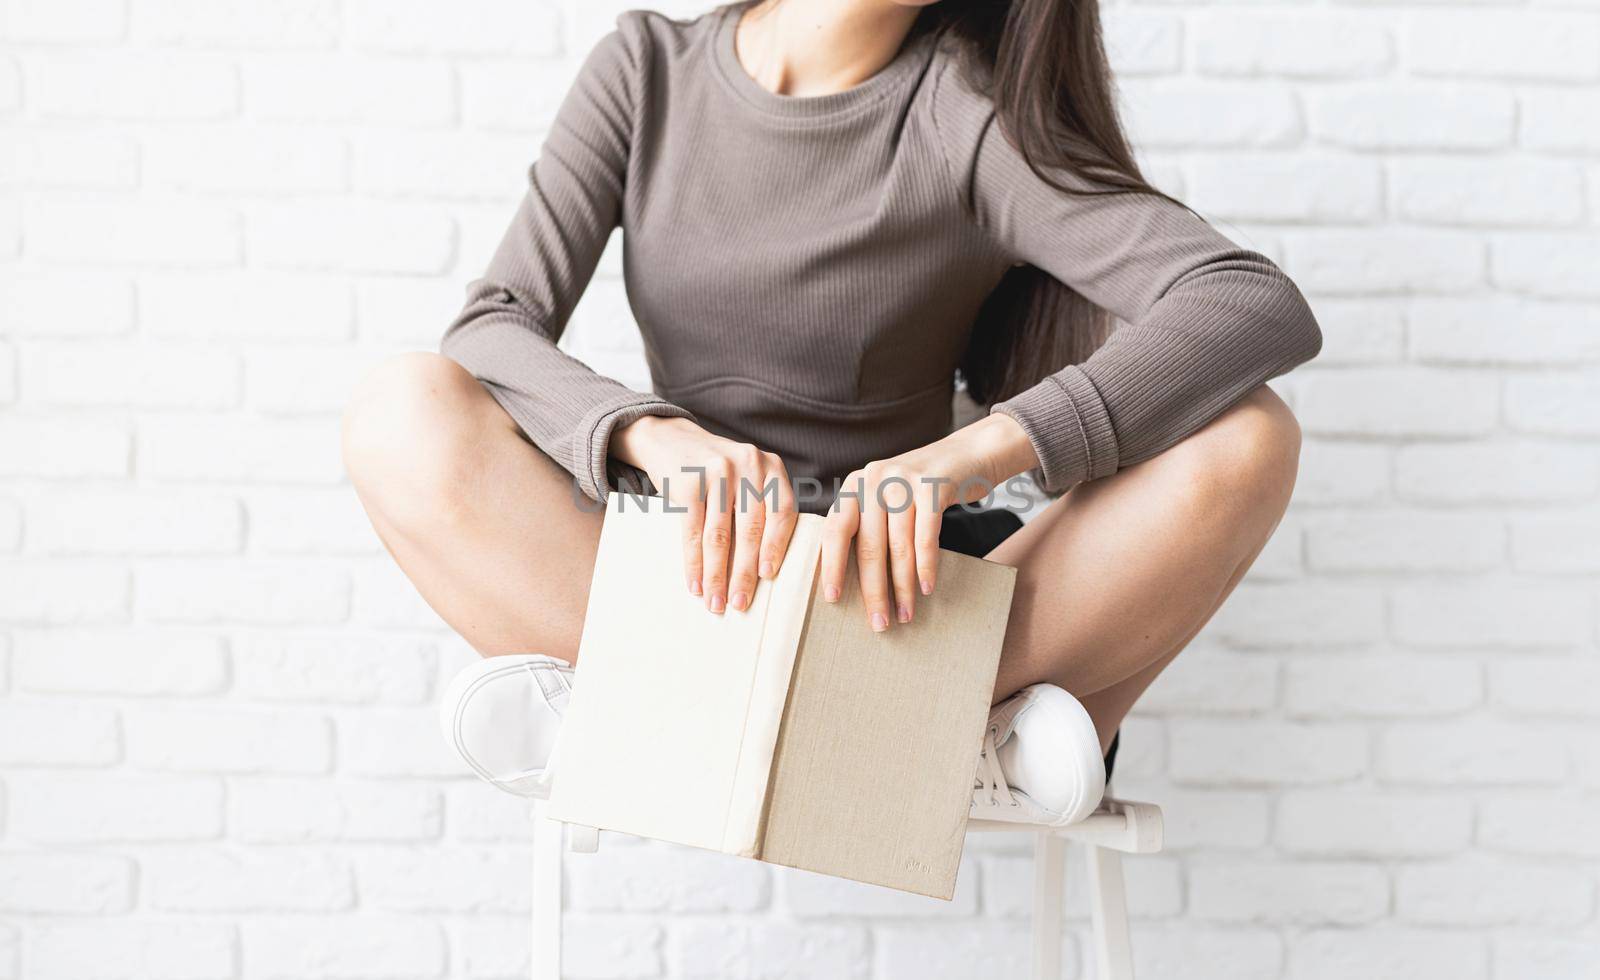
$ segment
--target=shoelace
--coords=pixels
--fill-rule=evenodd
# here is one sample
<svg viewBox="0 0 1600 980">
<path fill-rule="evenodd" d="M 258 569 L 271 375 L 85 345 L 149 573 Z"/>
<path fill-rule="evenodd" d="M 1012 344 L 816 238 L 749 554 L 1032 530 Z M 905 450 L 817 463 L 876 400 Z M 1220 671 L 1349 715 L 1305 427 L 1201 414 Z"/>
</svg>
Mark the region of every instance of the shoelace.
<svg viewBox="0 0 1600 980">
<path fill-rule="evenodd" d="M 985 733 L 974 783 L 975 796 L 990 806 L 999 805 L 997 798 L 1012 808 L 1019 805 L 1012 793 L 999 763 L 995 739 L 998 733 L 998 726 L 990 726 Z"/>
</svg>

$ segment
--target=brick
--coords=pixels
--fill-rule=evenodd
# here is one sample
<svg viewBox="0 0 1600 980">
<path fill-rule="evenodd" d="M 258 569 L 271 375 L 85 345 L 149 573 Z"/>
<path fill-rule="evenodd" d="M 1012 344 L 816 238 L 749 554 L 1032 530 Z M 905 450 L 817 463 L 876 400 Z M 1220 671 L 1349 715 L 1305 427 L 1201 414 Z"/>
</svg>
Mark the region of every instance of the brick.
<svg viewBox="0 0 1600 980">
<path fill-rule="evenodd" d="M 410 918 L 349 918 L 326 921 L 290 919 L 248 921 L 242 927 L 243 964 L 247 975 L 257 977 L 296 978 L 350 978 L 382 976 L 392 979 L 441 977 L 447 962 L 447 946 L 439 924 Z"/>
<path fill-rule="evenodd" d="M 503 847 L 491 850 L 421 849 L 409 847 L 398 850 L 364 850 L 356 856 L 358 886 L 364 909 L 421 913 L 526 914 L 529 908 L 529 887 L 526 850 Z M 568 863 L 567 907 L 573 909 L 580 863 L 575 860 Z M 585 855 L 583 864 L 606 853 L 603 849 L 599 855 Z"/>
<path fill-rule="evenodd" d="M 1387 81 L 1380 83 L 1312 89 L 1306 92 L 1310 135 L 1320 141 L 1361 150 L 1435 150 L 1484 149 L 1511 144 L 1517 109 L 1511 94 L 1500 88 L 1463 84 L 1421 84 Z"/>
<path fill-rule="evenodd" d="M 18 112 L 22 104 L 22 77 L 20 67 L 13 57 L 0 58 L 0 112 L 9 115 Z"/>
<path fill-rule="evenodd" d="M 965 923 L 959 928 L 938 928 L 928 925 L 883 927 L 874 932 L 879 977 L 883 980 L 969 980 L 976 977 L 1018 977 L 1027 975 L 1030 959 L 1030 938 L 1026 927 L 1011 924 Z M 1079 956 L 1074 938 L 1066 935 L 1063 941 L 1061 960 L 1064 964 L 1077 963 Z"/>
<path fill-rule="evenodd" d="M 175 912 L 338 912 L 352 908 L 355 896 L 351 868 L 330 854 L 277 848 L 270 851 L 246 852 L 207 847 L 150 852 L 141 858 L 141 891 L 144 904 L 152 910 Z"/>
<path fill-rule="evenodd" d="M 520 3 L 515 0 L 468 0 L 449 12 L 423 0 L 357 0 L 345 3 L 345 35 L 356 45 L 389 51 L 410 52 L 485 54 L 516 54 L 548 57 L 561 52 L 561 21 L 555 5 Z M 481 30 L 481 24 L 497 24 L 495 31 Z"/>
<path fill-rule="evenodd" d="M 1121 7 L 1104 10 L 1102 17 L 1104 42 L 1113 74 L 1119 78 L 1173 73 L 1179 69 L 1183 58 L 1181 20 L 1172 14 Z"/>
<path fill-rule="evenodd" d="M 1571 365 L 1577 362 L 1600 360 L 1600 311 L 1590 304 L 1550 302 L 1498 296 L 1468 299 L 1438 298 L 1419 300 L 1410 306 L 1407 317 L 1410 327 L 1409 348 L 1412 359 L 1439 364 Z"/>
<path fill-rule="evenodd" d="M 28 503 L 29 550 L 60 555 L 109 555 L 120 554 L 173 555 L 222 554 L 238 551 L 243 539 L 242 513 L 238 501 L 231 497 L 204 493 L 156 493 L 140 491 L 54 492 L 32 498 Z"/>
<path fill-rule="evenodd" d="M 229 787 L 227 820 L 231 837 L 247 844 L 420 841 L 437 839 L 441 832 L 444 813 L 438 791 L 432 787 L 393 783 L 373 783 L 342 778 L 336 781 L 281 778 L 251 778 L 234 780 Z"/>
<path fill-rule="evenodd" d="M 332 755 L 332 732 L 327 719 L 316 715 L 284 711 L 266 713 L 239 708 L 199 708 L 129 709 L 124 719 L 127 736 L 129 762 L 138 769 L 195 772 L 303 774 L 328 772 Z"/>
<path fill-rule="evenodd" d="M 25 367 L 31 397 L 44 404 L 68 407 L 116 407 L 194 409 L 224 409 L 237 405 L 240 395 L 240 369 L 234 353 L 214 348 L 159 346 L 144 344 L 116 345 L 99 342 L 91 346 L 80 343 L 43 345 L 28 350 Z"/>
<path fill-rule="evenodd" d="M 409 126 L 445 126 L 456 122 L 456 88 L 450 64 L 442 61 L 417 61 L 354 57 L 342 53 L 261 58 L 247 61 L 241 66 L 244 108 L 247 114 L 261 120 L 320 123 L 356 123 Z"/>
<path fill-rule="evenodd" d="M 122 134 L 60 129 L 7 131 L 4 138 L 11 152 L 0 157 L 0 177 L 12 184 L 46 188 L 131 189 L 138 184 L 141 147 L 134 139 Z"/>
<path fill-rule="evenodd" d="M 464 291 L 459 283 L 446 279 L 386 278 L 363 279 L 357 286 L 357 306 L 361 335 L 365 339 L 392 345 L 436 347 L 446 328 L 464 307 Z"/>
<path fill-rule="evenodd" d="M 1468 571 L 1489 569 L 1504 565 L 1508 537 L 1502 519 L 1489 515 L 1438 514 L 1414 511 L 1371 512 L 1312 518 L 1306 522 L 1307 561 L 1313 570 L 1334 572 L 1363 571 L 1419 572 L 1424 571 Z"/>
<path fill-rule="evenodd" d="M 1520 144 L 1540 151 L 1600 154 L 1600 95 L 1589 89 L 1549 89 L 1520 91 Z"/>
<path fill-rule="evenodd" d="M 454 253 L 455 227 L 450 217 L 433 209 L 415 205 L 393 203 L 349 202 L 336 204 L 280 204 L 257 210 L 247 223 L 247 246 L 253 261 L 269 268 L 328 271 L 422 274 L 438 274 L 448 270 Z"/>
<path fill-rule="evenodd" d="M 1189 20 L 1195 64 L 1203 74 L 1234 76 L 1279 75 L 1315 78 L 1371 76 L 1385 72 L 1393 60 L 1392 44 L 1384 21 L 1366 17 L 1313 15 L 1299 10 L 1293 14 L 1264 14 L 1253 11 L 1204 12 Z"/>
<path fill-rule="evenodd" d="M 381 550 L 381 545 L 355 495 L 348 487 L 328 490 L 287 488 L 264 490 L 248 493 L 246 501 L 249 518 L 250 546 L 254 551 L 276 555 L 372 555 Z"/>
<path fill-rule="evenodd" d="M 1361 930 L 1314 930 L 1291 938 L 1288 976 L 1294 980 L 1345 980 L 1357 976 L 1368 980 L 1410 980 L 1417 977 L 1449 977 L 1453 980 L 1480 980 L 1488 975 L 1483 936 L 1479 935 L 1385 928 Z"/>
<path fill-rule="evenodd" d="M 474 130 L 537 133 L 548 130 L 567 91 L 570 77 L 569 68 L 560 61 L 522 59 L 517 61 L 472 63 L 460 65 L 462 117 L 465 124 Z"/>
<path fill-rule="evenodd" d="M 157 202 L 98 195 L 73 195 L 30 201 L 25 211 L 30 254 L 48 261 L 84 263 L 97 262 L 149 265 L 225 266 L 238 264 L 240 253 L 239 217 L 230 207 L 179 200 Z"/>
<path fill-rule="evenodd" d="M 513 207 L 518 195 L 526 188 L 528 167 L 540 152 L 537 141 L 528 137 L 455 133 L 443 134 L 390 132 L 370 135 L 355 142 L 354 181 L 357 191 L 382 196 L 491 200 Z"/>
<path fill-rule="evenodd" d="M 9 925 L 0 925 L 0 978 L 7 980 L 20 980 L 20 936 L 17 930 Z"/>
<path fill-rule="evenodd" d="M 34 269 L 11 269 L 0 282 L 0 329 L 9 337 L 110 336 L 130 332 L 133 324 L 133 291 L 131 281 L 122 276 L 101 272 L 90 281 L 75 272 Z M 62 297 L 69 294 L 73 297 L 70 306 L 63 304 Z"/>
<path fill-rule="evenodd" d="M 1251 655 L 1208 653 L 1192 650 L 1171 663 L 1139 700 L 1139 710 L 1151 713 L 1237 713 L 1264 710 L 1276 704 L 1278 671 L 1276 661 Z"/>
<path fill-rule="evenodd" d="M 14 403 L 17 399 L 17 382 L 18 370 L 17 365 L 18 359 L 14 348 L 9 345 L 0 344 L 0 405 Z"/>
<path fill-rule="evenodd" d="M 82 853 L 36 853 L 0 853 L 0 911 L 30 913 L 98 914 L 124 912 L 130 908 L 133 890 L 133 863 L 123 858 Z"/>
<path fill-rule="evenodd" d="M 1369 865 L 1320 862 L 1269 862 L 1242 858 L 1238 861 L 1197 863 L 1189 870 L 1189 906 L 1200 919 L 1226 922 L 1360 925 L 1381 919 L 1389 910 L 1389 882 L 1382 869 Z"/>
<path fill-rule="evenodd" d="M 222 834 L 223 789 L 220 781 L 207 779 L 112 775 L 17 774 L 8 779 L 8 834 L 24 840 L 48 843 L 170 842 L 215 839 Z"/>
<path fill-rule="evenodd" d="M 175 120 L 214 120 L 234 114 L 239 106 L 239 82 L 234 66 L 224 58 L 171 54 L 158 58 L 121 53 L 75 54 L 35 58 L 28 63 L 27 78 L 30 104 L 36 112 L 45 117 L 166 121 Z"/>
<path fill-rule="evenodd" d="M 863 927 L 783 923 L 739 923 L 734 922 L 689 922 L 674 932 L 673 955 L 673 975 L 688 977 L 738 977 L 750 980 L 866 980 L 872 973 L 871 945 L 867 930 Z"/>
<path fill-rule="evenodd" d="M 1491 701 L 1497 706 L 1538 718 L 1557 716 L 1578 717 L 1600 717 L 1600 699 L 1594 696 L 1600 689 L 1600 660 L 1592 656 L 1580 658 L 1518 658 L 1514 663 L 1490 664 Z"/>
<path fill-rule="evenodd" d="M 1376 792 L 1364 789 L 1347 788 L 1335 790 L 1299 790 L 1286 793 L 1278 802 L 1276 825 L 1278 846 L 1291 853 L 1324 857 L 1380 858 L 1399 857 L 1431 857 L 1458 853 L 1470 847 L 1473 833 L 1472 809 L 1469 800 L 1432 795 Z"/>
<path fill-rule="evenodd" d="M 1450 232 L 1386 228 L 1380 231 L 1301 231 L 1286 236 L 1287 270 L 1305 290 L 1332 294 L 1411 293 L 1451 293 L 1472 288 L 1483 281 L 1485 268 L 1484 245 L 1478 238 Z"/>
<path fill-rule="evenodd" d="M 1318 323 L 1323 335 L 1323 348 L 1317 359 L 1318 365 L 1390 363 L 1403 359 L 1405 344 L 1405 324 L 1400 304 L 1392 300 L 1341 299 L 1318 297 L 1312 301 Z"/>
<path fill-rule="evenodd" d="M 32 561 L 0 560 L 0 621 L 15 624 L 49 624 L 118 622 L 126 619 L 130 593 L 130 578 L 125 568 L 105 564 L 60 560 Z"/>
<path fill-rule="evenodd" d="M 1381 637 L 1384 630 L 1383 596 L 1371 587 L 1327 583 L 1258 585 L 1248 582 L 1238 587 L 1205 630 L 1207 635 L 1229 645 L 1242 648 L 1333 647 L 1371 642 Z"/>
<path fill-rule="evenodd" d="M 243 131 L 214 127 L 167 129 L 145 140 L 145 179 L 152 186 L 202 192 L 256 192 L 279 193 L 343 191 L 347 183 L 347 153 L 344 140 L 337 134 L 304 130 L 296 127 L 252 127 Z"/>
<path fill-rule="evenodd" d="M 1187 83 L 1179 87 L 1168 82 L 1135 81 L 1123 86 L 1126 123 L 1135 144 L 1150 148 L 1178 148 L 1265 147 L 1289 145 L 1299 138 L 1301 127 L 1300 113 L 1289 89 L 1260 84 Z"/>
<path fill-rule="evenodd" d="M 1386 447 L 1334 442 L 1310 437 L 1305 441 L 1301 452 L 1299 472 L 1294 491 L 1294 499 L 1301 504 L 1347 504 L 1368 503 L 1383 499 L 1388 492 L 1391 452 Z"/>
<path fill-rule="evenodd" d="M 1507 421 L 1519 430 L 1546 434 L 1589 436 L 1600 434 L 1600 414 L 1593 410 L 1600 400 L 1600 373 L 1588 374 L 1513 376 L 1507 379 L 1505 392 Z"/>
<path fill-rule="evenodd" d="M 399 708 L 367 709 L 340 717 L 338 730 L 339 764 L 341 771 L 367 776 L 394 777 L 454 777 L 468 774 L 468 767 L 439 735 L 436 708 L 430 705 L 422 708 Z"/>
<path fill-rule="evenodd" d="M 533 812 L 526 801 L 515 798 L 480 780 L 451 787 L 447 794 L 445 804 L 451 836 L 462 841 L 475 842 L 510 842 L 525 844 L 534 836 Z M 608 837 L 601 846 L 608 846 L 612 839 Z"/>
<path fill-rule="evenodd" d="M 1356 158 L 1311 156 L 1297 152 L 1291 155 L 1255 155 L 1233 154 L 1203 157 L 1190 163 L 1186 171 L 1187 203 L 1204 213 L 1229 220 L 1260 221 L 1317 221 L 1338 224 L 1376 220 L 1383 212 L 1380 168 L 1374 161 Z"/>
<path fill-rule="evenodd" d="M 330 414 L 342 411 L 348 403 L 358 381 L 388 355 L 370 350 L 284 347 L 256 352 L 246 362 L 246 390 L 250 408 L 276 414 Z"/>
<path fill-rule="evenodd" d="M 1397 588 L 1392 597 L 1393 632 L 1398 639 L 1420 647 L 1491 648 L 1505 649 L 1555 647 L 1582 643 L 1589 636 L 1591 598 L 1581 589 L 1484 583 L 1467 585 L 1414 586 Z"/>
<path fill-rule="evenodd" d="M 1581 515 L 1551 515 L 1515 519 L 1513 523 L 1511 545 L 1513 567 L 1520 571 L 1577 574 L 1600 572 L 1600 519 Z"/>
<path fill-rule="evenodd" d="M 569 893 L 573 908 L 590 911 L 657 912 L 750 912 L 768 907 L 772 887 L 767 866 L 714 853 L 652 845 L 647 847 L 605 848 L 569 865 Z M 806 915 L 810 907 L 804 898 L 797 902 L 791 888 L 791 907 L 798 915 Z"/>
<path fill-rule="evenodd" d="M 229 676 L 222 638 L 202 633 L 141 628 L 108 630 L 64 630 L 18 631 L 14 633 L 13 676 L 17 689 L 40 693 L 134 696 L 192 697 L 215 695 L 224 690 Z"/>
<path fill-rule="evenodd" d="M 1595 835 L 1594 828 L 1600 825 L 1600 797 L 1541 797 L 1524 793 L 1518 795 L 1486 800 L 1479 807 L 1478 842 L 1486 848 L 1514 853 L 1554 857 L 1564 862 L 1600 857 L 1600 838 Z"/>
<path fill-rule="evenodd" d="M 432 644 L 405 639 L 356 638 L 345 635 L 299 635 L 280 632 L 246 636 L 234 642 L 234 688 L 239 696 L 257 700 L 350 703 L 419 703 L 429 697 L 435 672 L 435 653 Z"/>
<path fill-rule="evenodd" d="M 1512 442 L 1460 444 L 1415 444 L 1400 448 L 1396 453 L 1395 480 L 1398 495 L 1407 500 L 1432 503 L 1552 502 L 1586 500 L 1600 487 L 1600 460 L 1584 447 L 1523 438 Z M 1508 473 L 1518 474 L 1517 479 L 1506 479 Z"/>
<path fill-rule="evenodd" d="M 127 474 L 132 440 L 121 423 L 13 416 L 0 419 L 0 475 L 52 478 L 119 477 Z"/>
<path fill-rule="evenodd" d="M 1593 271 L 1600 263 L 1600 234 L 1590 232 L 1569 234 L 1528 232 L 1499 236 L 1492 242 L 1490 255 L 1491 281 L 1497 286 L 1538 296 L 1592 300 L 1600 297 L 1600 277 L 1594 276 Z"/>
<path fill-rule="evenodd" d="M 343 569 L 322 564 L 259 560 L 249 563 L 217 561 L 190 561 L 179 564 L 151 563 L 138 569 L 137 605 L 141 615 L 150 621 L 168 623 L 234 623 L 300 625 L 341 623 L 349 610 L 349 580 Z"/>
<path fill-rule="evenodd" d="M 1600 78 L 1600 61 L 1594 54 L 1600 47 L 1600 22 L 1581 14 L 1483 11 L 1415 14 L 1405 23 L 1402 43 L 1408 68 L 1417 75 L 1548 80 L 1591 80 Z"/>
<path fill-rule="evenodd" d="M 1269 798 L 1267 794 L 1233 789 L 1221 790 L 1187 789 L 1163 786 L 1157 791 L 1146 794 L 1141 788 L 1136 797 L 1159 799 L 1163 810 L 1164 851 L 1233 850 L 1249 850 L 1264 846 L 1269 838 Z M 1119 766 L 1118 775 L 1119 783 L 1122 775 Z"/>
<path fill-rule="evenodd" d="M 1545 160 L 1484 160 L 1441 157 L 1437 158 L 1392 160 L 1387 167 L 1394 214 L 1417 223 L 1497 227 L 1536 225 L 1560 226 L 1578 223 L 1584 212 L 1583 173 L 1576 165 Z M 1493 194 L 1482 193 L 1487 184 L 1495 187 Z"/>
<path fill-rule="evenodd" d="M 1474 720 L 1470 721 L 1396 724 L 1380 732 L 1378 750 L 1378 773 L 1383 780 L 1397 784 L 1446 786 L 1555 783 L 1563 779 L 1568 771 L 1565 743 L 1556 733 L 1512 722 Z"/>
<path fill-rule="evenodd" d="M 11 700 L 0 714 L 0 766 L 60 768 L 113 766 L 122 759 L 122 742 L 117 713 L 109 708 L 56 700 Z"/>
<path fill-rule="evenodd" d="M 1423 863 L 1397 868 L 1395 883 L 1395 911 L 1400 920 L 1426 925 L 1475 926 L 1527 925 L 1572 926 L 1587 921 L 1594 907 L 1594 884 L 1588 872 L 1500 860 L 1475 859 L 1445 863 Z"/>
<path fill-rule="evenodd" d="M 0 498 L 0 553 L 15 553 L 21 546 L 23 523 L 23 510 L 20 502 L 9 498 Z"/>
<path fill-rule="evenodd" d="M 1496 935 L 1493 939 L 1493 975 L 1502 980 L 1544 980 L 1555 977 L 1590 980 L 1600 975 L 1600 939 L 1572 938 L 1549 936 Z"/>
<path fill-rule="evenodd" d="M 208 980 L 236 976 L 236 928 L 230 923 L 140 919 L 136 921 L 53 922 L 37 924 L 30 929 L 29 958 L 29 980 L 144 980 L 158 976 L 167 980 Z"/>
<path fill-rule="evenodd" d="M 122 0 L 12 0 L 7 5 L 2 35 L 9 41 L 43 43 L 115 42 L 121 40 L 126 29 L 126 14 Z"/>
<path fill-rule="evenodd" d="M 1498 422 L 1500 402 L 1499 379 L 1490 373 L 1405 367 L 1311 372 L 1301 379 L 1296 402 L 1296 414 L 1305 431 L 1320 435 L 1406 436 L 1469 436 L 1489 434 Z"/>
<path fill-rule="evenodd" d="M 336 418 L 300 421 L 191 416 L 142 419 L 139 427 L 139 473 L 156 479 L 189 483 L 234 482 L 294 484 L 336 484 L 342 476 Z"/>
<path fill-rule="evenodd" d="M 1124 864 L 1129 915 L 1136 918 L 1169 918 L 1181 912 L 1183 893 L 1179 863 L 1174 859 L 1156 856 L 1141 856 Z M 982 905 L 985 917 L 1025 919 L 1031 917 L 1033 902 L 1033 856 L 996 856 L 984 858 L 981 863 Z M 1067 917 L 1082 921 L 1090 916 L 1087 869 L 1084 865 L 1081 851 L 1069 850 L 1063 902 Z"/>
<path fill-rule="evenodd" d="M 640 977 L 661 975 L 664 929 L 653 923 L 608 916 L 588 918 L 569 913 L 563 916 L 563 971 L 573 977 L 588 980 L 633 980 Z M 521 919 L 496 920 L 485 916 L 477 916 L 460 924 L 454 946 L 462 951 L 460 975 L 475 980 L 498 980 L 502 978 L 527 976 L 530 972 L 529 929 Z"/>
<path fill-rule="evenodd" d="M 133 0 L 132 36 L 144 44 L 243 47 L 330 47 L 337 43 L 339 27 L 338 7 L 335 0 L 281 0 L 265 5 L 243 0 Z"/>
<path fill-rule="evenodd" d="M 1284 704 L 1291 716 L 1312 718 L 1395 717 L 1454 714 L 1482 704 L 1484 685 L 1480 665 L 1457 657 L 1441 656 L 1422 657 L 1385 653 L 1376 655 L 1295 658 L 1284 665 Z"/>
<path fill-rule="evenodd" d="M 446 625 L 418 594 L 415 588 L 392 561 L 381 560 L 356 566 L 351 620 L 356 624 L 380 628 L 397 628 L 427 630 L 445 630 Z"/>
<path fill-rule="evenodd" d="M 140 316 L 146 332 L 156 336 L 204 339 L 214 342 L 242 339 L 269 339 L 275 341 L 337 341 L 349 338 L 353 327 L 353 303 L 349 285 L 333 278 L 253 273 L 245 274 L 150 274 L 140 279 Z"/>
<path fill-rule="evenodd" d="M 1234 928 L 1215 930 L 1190 925 L 1138 924 L 1131 929 L 1135 973 L 1139 976 L 1160 977 L 1182 977 L 1186 980 L 1280 980 L 1284 956 L 1282 939 L 1269 930 Z"/>
<path fill-rule="evenodd" d="M 1368 736 L 1361 726 L 1346 724 L 1316 724 L 1270 721 L 1176 720 L 1171 723 L 1171 776 L 1177 782 L 1210 785 L 1298 785 L 1335 782 L 1364 775 L 1368 767 Z"/>
</svg>

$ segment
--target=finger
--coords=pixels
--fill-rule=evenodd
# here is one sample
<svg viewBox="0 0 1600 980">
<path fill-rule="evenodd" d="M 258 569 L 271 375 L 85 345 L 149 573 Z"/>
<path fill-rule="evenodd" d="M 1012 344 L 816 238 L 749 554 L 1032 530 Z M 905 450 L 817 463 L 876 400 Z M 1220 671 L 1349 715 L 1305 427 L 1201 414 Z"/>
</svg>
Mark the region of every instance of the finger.
<svg viewBox="0 0 1600 980">
<path fill-rule="evenodd" d="M 902 500 L 897 486 L 889 491 L 886 515 L 888 565 L 894 597 L 896 620 L 901 623 L 909 623 L 913 617 L 917 590 L 915 536 L 915 509 L 907 492 Z"/>
<path fill-rule="evenodd" d="M 766 522 L 766 507 L 764 498 L 760 497 L 760 473 L 744 470 L 734 484 L 733 516 L 735 529 L 729 579 L 729 607 L 742 612 L 749 607 L 755 590 L 759 555 Z"/>
<path fill-rule="evenodd" d="M 780 567 L 797 522 L 797 503 L 784 466 L 775 455 L 770 457 L 770 462 L 767 479 L 776 483 L 776 504 L 767 509 L 765 530 L 761 541 L 758 568 L 758 575 L 762 578 L 770 579 L 775 577 Z"/>
<path fill-rule="evenodd" d="M 727 581 L 733 530 L 731 480 L 731 469 L 725 461 L 708 466 L 706 506 L 706 514 L 701 542 L 703 561 L 703 584 L 707 609 L 719 615 L 724 612 L 727 595 Z"/>
<path fill-rule="evenodd" d="M 888 532 L 885 511 L 875 502 L 875 488 L 869 488 L 862 503 L 860 526 L 856 535 L 856 549 L 859 579 L 869 626 L 875 632 L 884 632 L 889 626 L 890 606 L 889 571 L 887 567 Z"/>
<path fill-rule="evenodd" d="M 940 508 L 936 489 L 919 498 L 917 503 L 914 534 L 916 574 L 921 594 L 931 595 L 935 586 L 939 564 L 939 542 L 943 512 Z"/>
<path fill-rule="evenodd" d="M 825 520 L 819 572 L 821 591 L 826 602 L 837 602 L 842 597 L 845 578 L 848 568 L 849 550 L 859 527 L 860 513 L 858 500 L 852 495 L 840 494 Z M 853 486 L 856 477 L 852 476 L 844 483 L 847 488 Z"/>
<path fill-rule="evenodd" d="M 685 577 L 690 595 L 702 596 L 703 561 L 702 540 L 706 511 L 706 501 L 697 493 L 685 506 L 685 512 L 682 516 L 682 541 Z"/>
</svg>

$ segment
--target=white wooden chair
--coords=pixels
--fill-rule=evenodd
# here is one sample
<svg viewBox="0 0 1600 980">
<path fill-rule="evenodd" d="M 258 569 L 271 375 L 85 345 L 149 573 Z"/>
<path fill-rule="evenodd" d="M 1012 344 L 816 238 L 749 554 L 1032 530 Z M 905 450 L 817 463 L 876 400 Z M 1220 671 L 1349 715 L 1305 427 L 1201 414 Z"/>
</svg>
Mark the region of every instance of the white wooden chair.
<svg viewBox="0 0 1600 980">
<path fill-rule="evenodd" d="M 1034 835 L 1033 980 L 1061 980 L 1061 949 L 1066 850 L 1068 842 L 1078 842 L 1085 850 L 1098 980 L 1133 980 L 1133 970 L 1121 854 L 1158 852 L 1163 846 L 1162 812 L 1156 805 L 1117 800 L 1109 797 L 1092 816 L 1065 828 L 1053 828 L 980 820 L 969 821 L 968 832 L 1026 832 Z M 532 980 L 561 980 L 562 959 L 563 841 L 576 853 L 592 853 L 599 847 L 596 829 L 564 824 L 547 818 L 543 803 L 536 803 L 532 885 Z"/>
</svg>

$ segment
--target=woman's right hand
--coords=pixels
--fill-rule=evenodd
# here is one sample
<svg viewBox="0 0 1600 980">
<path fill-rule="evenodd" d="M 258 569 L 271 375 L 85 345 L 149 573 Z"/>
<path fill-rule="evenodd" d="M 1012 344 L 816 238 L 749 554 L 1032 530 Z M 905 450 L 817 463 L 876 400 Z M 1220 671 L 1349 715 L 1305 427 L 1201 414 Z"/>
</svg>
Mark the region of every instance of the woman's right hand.
<svg viewBox="0 0 1600 980">
<path fill-rule="evenodd" d="M 683 548 L 685 579 L 690 593 L 704 598 L 707 610 L 720 615 L 729 607 L 741 611 L 749 607 L 758 579 L 771 579 L 777 574 L 797 520 L 796 501 L 782 459 L 755 446 L 713 435 L 686 418 L 645 416 L 613 432 L 608 449 L 616 458 L 642 469 L 672 506 L 685 509 Z"/>
</svg>

